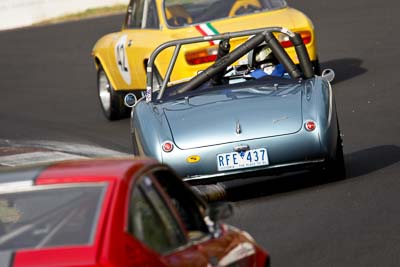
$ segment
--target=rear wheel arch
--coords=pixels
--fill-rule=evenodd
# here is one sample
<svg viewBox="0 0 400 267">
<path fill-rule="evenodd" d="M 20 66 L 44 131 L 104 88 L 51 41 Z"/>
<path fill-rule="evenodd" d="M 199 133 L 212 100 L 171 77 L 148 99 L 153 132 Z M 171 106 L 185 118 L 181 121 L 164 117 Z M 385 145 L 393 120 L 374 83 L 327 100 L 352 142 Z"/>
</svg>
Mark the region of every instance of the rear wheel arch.
<svg viewBox="0 0 400 267">
<path fill-rule="evenodd" d="M 94 61 L 96 68 L 97 71 L 98 69 L 101 64 L 100 59 L 98 57 L 94 57 Z"/>
<path fill-rule="evenodd" d="M 121 118 L 128 117 L 129 113 L 129 109 L 124 105 L 124 100 L 122 95 L 115 91 L 111 81 L 108 75 L 106 70 L 104 69 L 102 64 L 100 63 L 97 70 L 97 90 L 99 102 L 103 112 L 105 116 L 108 120 L 116 120 Z"/>
<path fill-rule="evenodd" d="M 105 73 L 106 74 L 108 79 L 110 83 L 114 89 L 116 88 L 116 84 L 113 76 L 112 73 L 108 67 L 107 64 L 103 64 L 104 61 L 99 57 L 97 55 L 94 59 L 97 72 L 98 72 L 101 67 Z"/>
</svg>

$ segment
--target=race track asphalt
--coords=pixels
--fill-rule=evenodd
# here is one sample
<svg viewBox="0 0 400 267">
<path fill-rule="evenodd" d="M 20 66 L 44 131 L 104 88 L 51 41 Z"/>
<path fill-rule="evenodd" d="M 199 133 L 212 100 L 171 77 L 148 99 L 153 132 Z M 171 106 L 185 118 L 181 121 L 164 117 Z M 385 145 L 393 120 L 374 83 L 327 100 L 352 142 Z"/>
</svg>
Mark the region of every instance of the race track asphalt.
<svg viewBox="0 0 400 267">
<path fill-rule="evenodd" d="M 392 0 L 383 2 L 369 0 L 339 1 L 299 1 L 289 0 L 289 4 L 302 10 L 313 19 L 316 30 L 320 60 L 323 67 L 332 68 L 336 71 L 334 89 L 344 140 L 345 158 L 349 177 L 344 181 L 324 182 L 322 177 L 310 177 L 306 175 L 295 175 L 268 181 L 261 179 L 238 188 L 231 184 L 227 193 L 236 206 L 236 214 L 227 221 L 246 230 L 271 253 L 273 266 L 399 266 L 400 262 L 400 103 L 400 35 L 396 34 L 400 27 L 400 2 Z M 96 91 L 96 73 L 90 55 L 93 44 L 100 36 L 113 31 L 118 31 L 124 17 L 118 15 L 59 24 L 0 32 L 0 86 L 2 94 L 0 98 L 0 140 L 44 140 L 79 143 L 98 146 L 123 152 L 130 153 L 129 120 L 110 122 L 104 119 L 99 106 Z"/>
</svg>

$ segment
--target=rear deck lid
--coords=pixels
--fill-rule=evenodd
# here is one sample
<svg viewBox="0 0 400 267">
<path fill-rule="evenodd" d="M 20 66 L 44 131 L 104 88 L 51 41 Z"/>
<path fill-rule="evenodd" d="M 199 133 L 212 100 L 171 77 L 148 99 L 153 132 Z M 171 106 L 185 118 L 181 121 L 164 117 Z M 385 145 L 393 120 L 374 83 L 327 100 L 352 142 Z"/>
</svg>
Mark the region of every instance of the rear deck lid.
<svg viewBox="0 0 400 267">
<path fill-rule="evenodd" d="M 302 126 L 301 98 L 302 92 L 302 85 L 292 84 L 277 88 L 265 86 L 220 90 L 188 97 L 164 105 L 164 112 L 169 123 L 175 144 L 182 149 L 187 149 L 262 138 L 291 134 L 299 131 Z"/>
</svg>

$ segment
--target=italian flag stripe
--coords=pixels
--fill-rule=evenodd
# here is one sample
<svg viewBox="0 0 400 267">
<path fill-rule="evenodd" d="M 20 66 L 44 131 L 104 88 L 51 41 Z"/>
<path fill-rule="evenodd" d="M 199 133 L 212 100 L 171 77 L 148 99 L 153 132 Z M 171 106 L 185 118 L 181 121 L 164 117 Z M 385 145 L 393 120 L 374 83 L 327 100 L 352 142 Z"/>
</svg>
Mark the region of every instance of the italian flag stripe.
<svg viewBox="0 0 400 267">
<path fill-rule="evenodd" d="M 212 23 L 206 23 L 204 24 L 200 24 L 195 26 L 195 28 L 199 31 L 202 36 L 206 36 L 218 34 L 220 33 L 210 24 Z M 217 44 L 221 41 L 217 40 L 211 40 L 209 41 L 211 45 Z"/>
<path fill-rule="evenodd" d="M 214 27 L 211 23 L 208 23 L 206 24 L 211 31 L 215 34 L 219 34 L 219 33 Z"/>
</svg>

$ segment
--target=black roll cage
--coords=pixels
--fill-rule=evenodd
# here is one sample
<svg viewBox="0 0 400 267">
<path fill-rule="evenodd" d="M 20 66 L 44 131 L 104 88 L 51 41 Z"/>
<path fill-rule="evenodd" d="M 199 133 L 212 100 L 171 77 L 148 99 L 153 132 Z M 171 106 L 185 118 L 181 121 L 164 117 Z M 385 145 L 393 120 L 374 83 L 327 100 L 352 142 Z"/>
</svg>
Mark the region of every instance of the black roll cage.
<svg viewBox="0 0 400 267">
<path fill-rule="evenodd" d="M 194 89 L 203 83 L 209 80 L 218 73 L 225 69 L 239 59 L 244 55 L 264 42 L 270 47 L 273 53 L 278 60 L 285 68 L 292 79 L 307 79 L 313 77 L 314 73 L 308 52 L 300 35 L 282 27 L 269 27 L 257 29 L 224 33 L 222 34 L 174 40 L 164 43 L 159 46 L 154 50 L 149 59 L 146 70 L 147 85 L 146 86 L 146 102 L 151 102 L 153 93 L 153 73 L 155 70 L 155 59 L 164 49 L 175 46 L 175 48 L 164 79 L 162 83 L 161 87 L 157 96 L 157 100 L 161 99 L 169 81 L 180 50 L 183 45 L 195 43 L 206 42 L 213 40 L 221 40 L 247 36 L 254 36 L 240 45 L 226 55 L 218 59 L 210 66 L 177 89 L 177 93 L 183 93 Z M 294 47 L 299 60 L 300 70 L 296 65 L 274 35 L 273 33 L 282 33 L 288 36 Z"/>
</svg>

